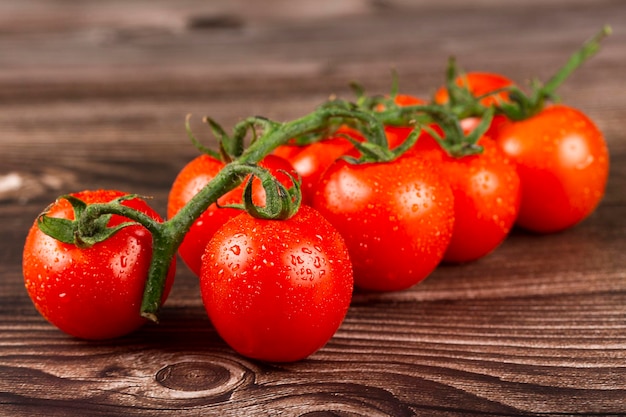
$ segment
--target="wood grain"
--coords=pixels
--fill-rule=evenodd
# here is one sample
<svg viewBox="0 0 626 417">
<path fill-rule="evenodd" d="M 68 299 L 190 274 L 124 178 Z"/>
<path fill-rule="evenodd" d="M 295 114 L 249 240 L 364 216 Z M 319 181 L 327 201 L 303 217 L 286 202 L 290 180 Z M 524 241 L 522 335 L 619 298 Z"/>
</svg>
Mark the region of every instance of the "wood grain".
<svg viewBox="0 0 626 417">
<path fill-rule="evenodd" d="M 28 0 L 0 3 L 0 416 L 118 416 L 279 415 L 283 416 L 626 415 L 626 148 L 622 126 L 626 110 L 626 9 L 622 1 L 399 1 L 229 1 L 78 2 Z M 611 154 L 611 171 L 606 197 L 594 215 L 569 232 L 543 237 L 517 230 L 491 255 L 471 265 L 442 265 L 424 283 L 404 292 L 382 294 L 357 292 L 345 322 L 327 346 L 306 360 L 291 364 L 260 363 L 237 356 L 217 335 L 203 310 L 196 278 L 181 264 L 174 289 L 162 313 L 162 322 L 119 340 L 89 343 L 65 336 L 44 321 L 35 310 L 24 289 L 21 274 L 21 245 L 35 216 L 59 194 L 86 188 L 113 187 L 153 196 L 153 206 L 164 215 L 168 189 L 180 168 L 196 154 L 183 129 L 185 115 L 192 112 L 195 129 L 206 143 L 214 141 L 199 120 L 207 113 L 228 127 L 254 113 L 284 121 L 307 113 L 333 93 L 351 98 L 348 82 L 358 80 L 371 92 L 384 93 L 390 88 L 392 67 L 398 71 L 402 90 L 427 98 L 442 81 L 447 57 L 453 54 L 466 69 L 501 72 L 524 84 L 532 76 L 548 77 L 574 49 L 607 22 L 615 29 L 599 54 L 571 77 L 561 90 L 563 100 L 589 114 L 605 134 Z"/>
</svg>

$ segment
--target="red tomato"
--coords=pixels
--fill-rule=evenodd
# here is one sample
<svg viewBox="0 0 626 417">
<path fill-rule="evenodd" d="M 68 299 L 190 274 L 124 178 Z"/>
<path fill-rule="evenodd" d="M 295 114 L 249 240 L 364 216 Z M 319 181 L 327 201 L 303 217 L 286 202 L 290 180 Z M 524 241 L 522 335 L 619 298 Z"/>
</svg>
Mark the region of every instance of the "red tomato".
<svg viewBox="0 0 626 417">
<path fill-rule="evenodd" d="M 476 260 L 491 252 L 502 243 L 513 227 L 519 211 L 521 193 L 520 188 L 520 181 L 515 164 L 499 150 L 495 141 L 485 135 L 478 142 L 483 148 L 483 153 L 457 158 L 450 156 L 440 148 L 440 166 L 443 175 L 452 189 L 454 196 L 454 215 L 455 221 L 451 241 L 444 256 L 444 261 L 453 262 L 464 262 Z"/>
<path fill-rule="evenodd" d="M 301 187 L 303 204 L 311 205 L 315 186 L 326 169 L 337 159 L 352 149 L 354 145 L 347 139 L 341 136 L 333 136 L 306 146 L 299 152 L 297 152 L 288 159 L 300 176 L 302 183 Z M 356 140 L 363 141 L 362 136 L 356 131 L 347 127 L 343 127 L 339 129 L 338 133 L 350 136 Z"/>
<path fill-rule="evenodd" d="M 316 210 L 303 205 L 296 215 L 287 220 L 261 220 L 244 213 L 232 219 L 219 229 L 206 247 L 200 282 L 203 301 L 207 312 L 218 333 L 235 350 L 245 356 L 262 360 L 285 362 L 303 359 L 323 347 L 334 334 L 343 320 L 350 304 L 353 287 L 353 275 L 346 245 L 336 230 Z"/>
<path fill-rule="evenodd" d="M 200 191 L 205 185 L 211 181 L 224 166 L 224 163 L 207 155 L 201 155 L 189 162 L 180 172 L 174 182 L 169 194 L 168 205 L 168 218 L 172 217 Z M 211 237 L 220 226 L 231 218 L 241 213 L 241 210 L 230 208 L 220 208 L 214 203 L 195 221 L 179 248 L 179 253 L 184 262 L 196 275 L 200 275 L 201 259 L 205 247 Z M 289 188 L 292 184 L 292 180 L 283 171 L 289 172 L 292 176 L 298 177 L 290 163 L 284 159 L 273 155 L 269 155 L 261 161 L 260 166 L 268 169 L 283 184 Z M 243 185 L 221 197 L 218 201 L 219 205 L 237 204 L 242 202 Z M 259 181 L 256 178 L 253 187 L 253 201 L 258 205 L 263 205 L 265 201 L 265 193 Z"/>
<path fill-rule="evenodd" d="M 546 108 L 535 116 L 525 120 L 511 123 L 502 130 L 498 138 L 498 146 L 516 162 L 522 185 L 522 194 L 520 211 L 517 224 L 525 229 L 541 233 L 557 232 L 574 226 L 592 213 L 603 197 L 608 176 L 609 158 L 607 147 L 602 134 L 592 121 L 580 111 L 563 105 L 555 105 Z"/>
<path fill-rule="evenodd" d="M 299 145 L 291 143 L 290 143 L 276 147 L 272 153 L 272 154 L 288 160 L 292 158 L 301 151 L 307 147 L 304 145 Z"/>
<path fill-rule="evenodd" d="M 290 160 L 294 168 L 300 176 L 302 181 L 301 191 L 304 204 L 310 205 L 312 202 L 313 189 L 323 173 L 335 160 L 343 155 L 348 151 L 354 147 L 347 139 L 340 137 L 332 137 L 309 145 L 304 149 L 294 155 Z"/>
<path fill-rule="evenodd" d="M 152 236 L 143 226 L 137 225 L 125 227 L 117 232 L 113 236 L 86 249 L 79 248 L 72 244 L 63 243 L 43 233 L 34 222 L 26 239 L 23 256 L 23 273 L 28 293 L 38 311 L 51 323 L 67 334 L 83 339 L 108 339 L 128 334 L 143 325 L 146 320 L 140 316 L 140 307 L 152 254 Z M 107 202 L 126 194 L 118 191 L 101 190 L 80 192 L 72 195 L 88 204 Z M 74 220 L 74 210 L 66 199 L 59 199 L 49 209 L 47 216 Z M 126 206 L 134 208 L 160 221 L 160 217 L 141 199 L 136 198 L 121 202 Z M 168 273 L 163 301 L 167 296 L 174 280 L 175 264 L 173 260 Z M 114 214 L 107 225 L 111 227 L 129 220 Z"/>
<path fill-rule="evenodd" d="M 512 80 L 499 74 L 479 72 L 470 72 L 457 78 L 456 84 L 460 86 L 466 86 L 475 97 L 485 96 L 479 102 L 485 106 L 491 106 L 503 101 L 509 101 L 509 97 L 507 91 L 502 91 L 492 95 L 487 95 L 497 90 L 510 86 L 514 84 Z M 499 132 L 509 120 L 506 116 L 499 114 L 494 116 L 490 126 L 485 135 L 495 138 Z M 434 99 L 436 103 L 443 104 L 447 103 L 449 99 L 448 91 L 445 87 L 441 87 L 435 94 Z M 472 130 L 481 121 L 477 118 L 473 117 L 463 121 L 463 127 L 467 130 Z"/>
<path fill-rule="evenodd" d="M 327 170 L 317 188 L 314 198 L 313 206 L 338 229 L 348 245 L 355 275 L 355 286 L 368 290 L 389 291 L 405 289 L 416 284 L 428 276 L 440 262 L 451 238 L 454 220 L 454 203 L 451 189 L 444 181 L 432 163 L 423 158 L 406 156 L 387 163 L 368 163 L 355 165 L 339 159 Z"/>
</svg>

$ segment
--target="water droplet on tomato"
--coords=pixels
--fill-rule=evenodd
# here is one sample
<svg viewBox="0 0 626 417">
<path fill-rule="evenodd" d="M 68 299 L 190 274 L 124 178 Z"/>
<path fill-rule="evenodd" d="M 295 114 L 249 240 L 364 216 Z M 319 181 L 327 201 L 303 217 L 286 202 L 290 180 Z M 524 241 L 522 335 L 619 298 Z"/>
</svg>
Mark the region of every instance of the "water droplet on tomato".
<svg viewBox="0 0 626 417">
<path fill-rule="evenodd" d="M 230 247 L 230 251 L 235 255 L 239 255 L 241 251 L 241 250 L 239 245 L 234 245 Z"/>
<path fill-rule="evenodd" d="M 304 253 L 308 254 L 312 254 L 312 253 L 311 249 L 304 247 L 306 248 L 303 248 L 300 250 Z"/>
</svg>

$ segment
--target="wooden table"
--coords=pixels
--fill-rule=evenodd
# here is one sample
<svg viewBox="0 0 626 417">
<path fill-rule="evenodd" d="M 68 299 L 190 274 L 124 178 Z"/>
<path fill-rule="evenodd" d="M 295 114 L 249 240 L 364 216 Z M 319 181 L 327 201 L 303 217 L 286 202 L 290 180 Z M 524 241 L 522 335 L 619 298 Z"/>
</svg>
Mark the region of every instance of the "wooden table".
<svg viewBox="0 0 626 417">
<path fill-rule="evenodd" d="M 375 1 L 190 1 L 78 2 L 23 0 L 0 2 L 0 410 L 0 416 L 162 416 L 237 415 L 336 416 L 626 414 L 626 81 L 626 3 L 608 0 L 438 1 L 379 0 Z M 426 281 L 410 290 L 388 294 L 356 293 L 345 322 L 327 346 L 306 360 L 290 364 L 265 364 L 239 357 L 217 336 L 202 307 L 196 278 L 180 263 L 173 292 L 161 315 L 162 322 L 118 340 L 90 343 L 65 336 L 42 319 L 27 296 L 21 274 L 21 249 L 27 230 L 38 213 L 59 195 L 88 188 L 117 188 L 154 197 L 152 204 L 164 215 L 168 190 L 179 169 L 197 153 L 184 134 L 185 114 L 210 115 L 228 127 L 244 117 L 258 114 L 285 121 L 309 112 L 331 94 L 352 98 L 348 84 L 356 79 L 372 93 L 385 93 L 390 89 L 392 68 L 399 72 L 401 90 L 427 98 L 441 84 L 447 58 L 453 54 L 465 69 L 500 72 L 523 84 L 534 75 L 546 80 L 582 42 L 607 23 L 615 29 L 599 54 L 572 76 L 560 91 L 563 101 L 590 114 L 605 134 L 613 161 L 606 196 L 597 211 L 581 225 L 558 235 L 538 236 L 516 230 L 495 253 L 473 264 L 440 267 Z M 205 141 L 209 130 L 199 131 Z"/>
</svg>

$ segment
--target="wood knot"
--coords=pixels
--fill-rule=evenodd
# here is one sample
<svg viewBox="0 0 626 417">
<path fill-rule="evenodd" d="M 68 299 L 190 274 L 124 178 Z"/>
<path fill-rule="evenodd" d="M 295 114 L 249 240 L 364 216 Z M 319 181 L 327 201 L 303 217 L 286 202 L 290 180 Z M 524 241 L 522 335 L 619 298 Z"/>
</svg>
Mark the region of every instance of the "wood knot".
<svg viewBox="0 0 626 417">
<path fill-rule="evenodd" d="M 206 362 L 182 362 L 166 366 L 158 371 L 155 377 L 157 382 L 163 386 L 172 390 L 187 391 L 201 391 L 212 390 L 225 384 L 229 381 L 231 376 L 229 370 L 217 364 Z"/>
<path fill-rule="evenodd" d="M 184 360 L 169 363 L 157 371 L 153 380 L 155 384 L 153 391 L 164 398 L 188 399 L 201 399 L 205 402 L 219 402 L 228 400 L 234 391 L 241 387 L 254 382 L 254 372 L 244 363 L 221 357 L 204 357 L 191 357 Z"/>
</svg>

